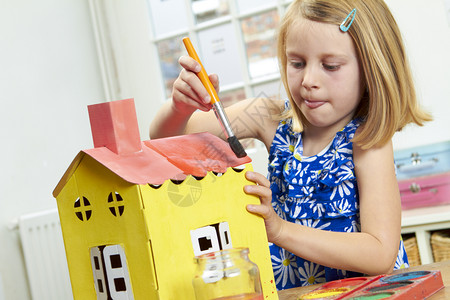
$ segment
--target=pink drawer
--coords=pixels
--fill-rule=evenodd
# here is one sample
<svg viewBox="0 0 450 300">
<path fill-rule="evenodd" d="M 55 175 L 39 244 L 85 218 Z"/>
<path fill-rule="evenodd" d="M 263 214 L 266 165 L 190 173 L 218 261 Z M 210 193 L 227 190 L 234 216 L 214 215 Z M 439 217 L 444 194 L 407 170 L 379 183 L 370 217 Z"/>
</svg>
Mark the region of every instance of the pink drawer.
<svg viewBox="0 0 450 300">
<path fill-rule="evenodd" d="M 450 172 L 444 173 L 415 178 L 404 180 L 398 182 L 400 189 L 402 210 L 410 209 L 420 207 L 433 206 L 437 205 L 450 204 Z"/>
</svg>

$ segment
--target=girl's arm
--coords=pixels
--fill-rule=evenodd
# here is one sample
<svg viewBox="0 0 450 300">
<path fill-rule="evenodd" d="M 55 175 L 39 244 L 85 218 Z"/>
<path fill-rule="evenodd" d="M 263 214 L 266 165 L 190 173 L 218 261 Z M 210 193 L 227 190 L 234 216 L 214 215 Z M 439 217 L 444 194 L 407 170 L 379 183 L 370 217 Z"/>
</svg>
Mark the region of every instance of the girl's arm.
<svg viewBox="0 0 450 300">
<path fill-rule="evenodd" d="M 248 206 L 249 211 L 264 216 L 269 241 L 303 258 L 329 267 L 365 273 L 370 275 L 387 273 L 391 272 L 394 266 L 399 247 L 401 226 L 401 215 L 400 196 L 395 175 L 392 143 L 388 142 L 385 146 L 375 149 L 363 150 L 354 145 L 354 154 L 355 170 L 359 189 L 360 203 L 361 233 L 346 233 L 334 232 L 316 229 L 285 221 L 279 218 L 272 209 L 270 202 L 271 195 L 267 179 L 255 173 L 248 173 L 246 178 L 259 184 L 245 187 L 245 192 L 260 196 L 262 205 Z"/>
<path fill-rule="evenodd" d="M 195 60 L 187 56 L 182 56 L 179 61 L 183 68 L 173 86 L 172 99 L 164 104 L 152 122 L 150 128 L 150 138 L 158 138 L 206 131 L 218 136 L 224 138 L 220 124 L 211 108 L 210 99 L 208 93 L 195 73 L 198 69 L 199 65 Z M 277 101 L 264 98 L 257 98 L 243 100 L 225 109 L 226 113 L 237 138 L 241 139 L 246 138 L 255 138 L 261 140 L 269 149 L 278 123 L 278 121 L 273 118 L 284 109 L 284 101 Z M 216 75 L 211 75 L 210 79 L 216 89 L 218 89 L 218 79 Z"/>
</svg>

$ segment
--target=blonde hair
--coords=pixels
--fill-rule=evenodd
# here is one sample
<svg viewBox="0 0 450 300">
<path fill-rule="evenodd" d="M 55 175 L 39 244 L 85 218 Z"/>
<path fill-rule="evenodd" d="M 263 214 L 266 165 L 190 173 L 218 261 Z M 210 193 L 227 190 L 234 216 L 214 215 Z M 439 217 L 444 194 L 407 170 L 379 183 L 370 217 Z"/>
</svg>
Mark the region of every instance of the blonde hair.
<svg viewBox="0 0 450 300">
<path fill-rule="evenodd" d="M 396 131 L 400 131 L 406 124 L 413 123 L 422 126 L 424 122 L 433 120 L 431 115 L 421 109 L 418 104 L 415 93 L 413 80 L 405 52 L 400 31 L 394 18 L 383 0 L 295 0 L 289 7 L 280 25 L 278 43 L 278 55 L 281 71 L 281 78 L 289 98 L 291 109 L 287 115 L 293 118 L 293 130 L 302 131 L 307 122 L 299 109 L 294 103 L 288 87 L 286 68 L 287 64 L 286 51 L 286 38 L 292 24 L 301 18 L 336 25 L 337 29 L 353 8 L 357 9 L 355 20 L 347 32 L 353 40 L 363 72 L 363 80 L 366 91 L 363 96 L 354 117 L 361 117 L 364 121 L 361 130 L 354 140 L 356 144 L 366 149 L 374 146 L 381 146 L 390 140 Z"/>
</svg>

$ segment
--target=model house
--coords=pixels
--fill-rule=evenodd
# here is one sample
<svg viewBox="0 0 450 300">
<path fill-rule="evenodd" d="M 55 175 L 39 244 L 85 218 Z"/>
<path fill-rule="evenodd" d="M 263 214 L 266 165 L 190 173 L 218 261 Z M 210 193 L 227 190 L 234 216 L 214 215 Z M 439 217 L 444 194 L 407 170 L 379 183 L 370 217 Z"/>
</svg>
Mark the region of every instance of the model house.
<svg viewBox="0 0 450 300">
<path fill-rule="evenodd" d="M 276 291 L 263 219 L 246 211 L 246 205 L 259 202 L 259 198 L 243 193 L 243 186 L 250 183 L 244 177 L 245 172 L 252 169 L 250 157 L 237 158 L 226 142 L 207 133 L 144 141 L 140 140 L 133 98 L 89 106 L 90 121 L 95 148 L 81 151 L 75 158 L 54 190 L 54 195 L 57 200 L 74 298 L 78 300 L 99 299 L 195 299 L 192 281 L 195 268 L 194 256 L 232 247 L 249 247 L 250 259 L 258 265 L 265 299 L 278 299 Z"/>
</svg>

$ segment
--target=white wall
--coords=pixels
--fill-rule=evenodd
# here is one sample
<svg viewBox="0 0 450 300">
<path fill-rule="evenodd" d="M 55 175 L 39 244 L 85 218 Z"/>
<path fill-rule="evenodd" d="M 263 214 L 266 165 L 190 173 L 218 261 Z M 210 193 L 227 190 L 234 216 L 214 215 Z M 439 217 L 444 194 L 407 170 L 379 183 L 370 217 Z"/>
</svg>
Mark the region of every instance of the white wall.
<svg viewBox="0 0 450 300">
<path fill-rule="evenodd" d="M 1 172 L 0 178 L 0 271 L 5 299 L 30 299 L 26 275 L 17 233 L 6 228 L 11 220 L 23 214 L 56 207 L 56 202 L 52 195 L 53 189 L 74 157 L 80 149 L 93 148 L 86 105 L 105 101 L 91 24 L 88 0 L 0 0 L 0 141 Z"/>
<path fill-rule="evenodd" d="M 146 0 L 129 0 L 125 1 L 93 0 L 96 4 L 95 8 L 98 19 L 98 33 L 102 41 L 110 44 L 110 49 L 105 49 L 106 54 L 102 56 L 106 72 L 113 82 L 108 100 L 134 98 L 141 137 L 142 141 L 149 139 L 149 124 L 160 106 L 164 102 L 163 81 L 159 75 L 160 69 L 156 51 L 150 42 L 150 22 Z"/>
<path fill-rule="evenodd" d="M 449 57 L 450 49 L 450 6 L 445 4 L 447 0 L 431 0 L 427 1 L 417 0 L 386 0 L 395 17 L 403 35 L 416 83 L 416 89 L 420 102 L 432 113 L 434 120 L 423 127 L 409 126 L 395 136 L 394 145 L 396 149 L 406 148 L 443 141 L 450 140 L 450 61 Z"/>
</svg>

